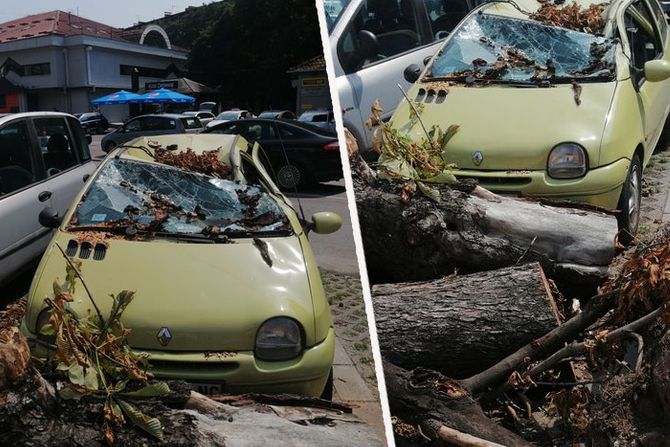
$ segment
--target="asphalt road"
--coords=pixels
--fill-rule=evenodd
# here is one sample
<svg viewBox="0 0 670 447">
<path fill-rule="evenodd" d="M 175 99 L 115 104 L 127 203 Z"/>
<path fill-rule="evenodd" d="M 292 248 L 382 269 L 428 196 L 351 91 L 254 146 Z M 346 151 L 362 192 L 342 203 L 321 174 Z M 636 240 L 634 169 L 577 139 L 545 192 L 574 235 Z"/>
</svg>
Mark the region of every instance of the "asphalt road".
<svg viewBox="0 0 670 447">
<path fill-rule="evenodd" d="M 287 194 L 298 210 L 298 200 L 302 205 L 306 218 L 310 219 L 314 213 L 322 211 L 329 211 L 337 213 L 342 217 L 343 225 L 338 232 L 328 235 L 320 235 L 310 232 L 309 239 L 319 266 L 328 270 L 349 274 L 358 274 L 359 270 L 357 261 L 346 192 L 343 179 L 336 182 L 323 183 L 296 193 Z M 105 154 L 101 149 L 100 142 L 103 136 L 94 134 L 90 148 L 93 158 L 102 159 Z"/>
</svg>

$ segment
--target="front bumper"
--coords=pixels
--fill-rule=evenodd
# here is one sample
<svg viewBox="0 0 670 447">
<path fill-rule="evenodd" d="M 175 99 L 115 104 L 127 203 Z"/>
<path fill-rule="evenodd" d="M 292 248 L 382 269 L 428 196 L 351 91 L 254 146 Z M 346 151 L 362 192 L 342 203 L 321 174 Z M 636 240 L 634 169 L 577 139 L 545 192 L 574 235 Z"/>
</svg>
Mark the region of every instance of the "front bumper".
<svg viewBox="0 0 670 447">
<path fill-rule="evenodd" d="M 335 336 L 331 327 L 327 337 L 320 343 L 304 351 L 298 358 L 286 361 L 272 362 L 256 359 L 251 351 L 244 351 L 219 353 L 155 351 L 138 350 L 137 353 L 146 353 L 149 357 L 150 371 L 156 378 L 169 379 L 177 379 L 193 382 L 221 384 L 224 393 L 234 394 L 247 392 L 268 393 L 288 393 L 319 397 L 324 390 L 334 358 Z M 33 356 L 43 358 L 49 354 L 50 350 L 48 346 L 38 341 L 22 322 L 21 330 L 28 340 Z"/>
<path fill-rule="evenodd" d="M 545 170 L 539 171 L 492 171 L 458 170 L 453 173 L 460 178 L 475 178 L 481 186 L 494 192 L 523 195 L 563 200 L 572 200 L 612 209 L 617 207 L 623 184 L 628 173 L 630 159 L 621 159 L 608 165 L 589 170 L 584 177 L 573 179 L 554 179 L 548 176 Z"/>
</svg>

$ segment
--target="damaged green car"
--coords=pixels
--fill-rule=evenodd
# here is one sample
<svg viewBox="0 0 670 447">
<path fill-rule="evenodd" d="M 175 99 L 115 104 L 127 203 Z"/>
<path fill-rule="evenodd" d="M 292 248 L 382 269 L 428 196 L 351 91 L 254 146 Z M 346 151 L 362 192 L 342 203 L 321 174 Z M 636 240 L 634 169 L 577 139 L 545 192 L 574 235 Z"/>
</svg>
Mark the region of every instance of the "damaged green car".
<svg viewBox="0 0 670 447">
<path fill-rule="evenodd" d="M 54 338 L 41 332 L 50 317 L 44 299 L 51 294 L 53 281 L 64 276 L 66 261 L 59 247 L 73 260 L 81 262 L 82 275 L 103 313 L 108 316 L 112 301 L 108 296 L 124 289 L 135 291 L 135 299 L 122 316 L 123 325 L 132 331 L 128 340 L 133 352 L 147 355 L 148 371 L 158 378 L 182 379 L 194 384 L 195 389 L 211 394 L 246 392 L 285 392 L 328 397 L 332 389 L 332 368 L 335 340 L 331 316 L 318 269 L 307 238 L 308 231 L 324 234 L 338 231 L 342 220 L 334 213 L 316 213 L 310 222 L 301 221 L 289 200 L 275 187 L 261 159 L 262 153 L 258 145 L 251 149 L 242 137 L 222 135 L 171 135 L 137 139 L 111 153 L 100 165 L 63 219 L 46 209 L 39 218 L 44 225 L 57 230 L 39 266 L 30 289 L 27 310 L 21 328 L 38 357 L 54 351 Z M 70 309 L 80 316 L 93 311 L 83 288 L 78 288 Z"/>
<path fill-rule="evenodd" d="M 670 54 L 667 22 L 658 0 L 618 0 L 596 5 L 584 0 L 573 3 L 522 0 L 514 2 L 487 2 L 469 14 L 451 34 L 423 72 L 415 65 L 405 71 L 406 78 L 415 83 L 407 95 L 411 102 L 403 101 L 392 116 L 392 127 L 417 141 L 426 138 L 426 132 L 413 116 L 417 111 L 425 128 L 460 126 L 445 148 L 446 159 L 457 166 L 455 177 L 476 179 L 484 187 L 496 192 L 584 202 L 611 209 L 617 209 L 622 239 L 630 239 L 637 231 L 640 211 L 642 174 L 656 146 L 665 143 L 664 132 L 670 107 Z"/>
</svg>

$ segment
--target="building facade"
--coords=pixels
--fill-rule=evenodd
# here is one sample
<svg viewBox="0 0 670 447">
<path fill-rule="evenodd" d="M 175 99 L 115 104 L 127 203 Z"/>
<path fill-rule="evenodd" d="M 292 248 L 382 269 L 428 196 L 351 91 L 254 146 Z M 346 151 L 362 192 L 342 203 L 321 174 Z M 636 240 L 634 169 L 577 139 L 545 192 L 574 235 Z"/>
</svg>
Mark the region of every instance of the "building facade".
<svg viewBox="0 0 670 447">
<path fill-rule="evenodd" d="M 121 89 L 132 90 L 132 71 L 137 70 L 139 77 L 139 86 L 171 76 L 180 76 L 188 54 L 185 50 L 173 48 L 165 31 L 152 23 L 139 33 L 136 28 L 130 31 L 114 28 L 61 11 L 54 11 L 30 16 L 0 24 L 0 112 L 45 111 L 57 110 L 72 113 L 80 113 L 94 110 L 89 101 Z M 101 111 L 112 121 L 121 121 L 128 117 L 129 109 L 127 105 L 102 106 Z"/>
<path fill-rule="evenodd" d="M 324 56 L 320 55 L 306 61 L 295 67 L 288 70 L 288 73 L 294 77 L 293 85 L 296 89 L 296 107 L 297 116 L 308 110 L 332 110 L 332 102 L 329 87 Z"/>
</svg>

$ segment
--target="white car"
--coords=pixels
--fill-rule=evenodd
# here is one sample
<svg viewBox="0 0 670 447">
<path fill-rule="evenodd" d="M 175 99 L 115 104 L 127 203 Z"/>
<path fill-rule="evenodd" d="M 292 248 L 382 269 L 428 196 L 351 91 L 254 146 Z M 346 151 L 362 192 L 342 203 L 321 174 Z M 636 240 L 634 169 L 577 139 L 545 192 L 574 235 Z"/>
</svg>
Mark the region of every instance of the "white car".
<svg viewBox="0 0 670 447">
<path fill-rule="evenodd" d="M 198 118 L 201 123 L 205 126 L 210 122 L 215 119 L 215 115 L 208 111 L 204 111 L 187 111 L 182 113 L 183 116 L 194 117 Z"/>
<path fill-rule="evenodd" d="M 411 84 L 403 78 L 404 70 L 413 64 L 420 71 L 441 45 L 442 41 L 468 13 L 484 0 L 322 0 L 325 9 L 336 79 L 335 83 L 343 114 L 344 126 L 352 132 L 362 149 L 368 149 L 372 147 L 371 132 L 363 125 L 369 117 L 371 106 L 377 98 L 382 102 L 383 118 L 389 119 L 403 96 L 397 84 L 408 90 Z"/>
<path fill-rule="evenodd" d="M 206 127 L 212 127 L 225 122 L 234 120 L 254 118 L 255 116 L 250 111 L 246 110 L 228 110 L 223 112 L 216 116 L 216 118 L 208 123 L 207 123 Z"/>
<path fill-rule="evenodd" d="M 5 283 L 42 254 L 51 237 L 51 230 L 40 225 L 39 219 L 44 219 L 47 207 L 62 217 L 90 174 L 94 171 L 96 164 L 91 158 L 88 145 L 90 139 L 83 130 L 78 119 L 69 114 L 53 112 L 30 112 L 0 116 L 0 284 Z"/>
</svg>

